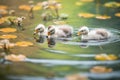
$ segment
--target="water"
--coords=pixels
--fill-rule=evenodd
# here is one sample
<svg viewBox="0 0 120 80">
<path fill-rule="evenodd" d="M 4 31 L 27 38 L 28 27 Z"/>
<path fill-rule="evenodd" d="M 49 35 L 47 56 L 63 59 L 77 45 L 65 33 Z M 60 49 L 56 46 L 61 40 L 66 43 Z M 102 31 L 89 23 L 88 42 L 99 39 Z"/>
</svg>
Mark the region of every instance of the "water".
<svg viewBox="0 0 120 80">
<path fill-rule="evenodd" d="M 54 68 L 59 66 L 60 68 L 58 69 L 60 69 L 65 66 L 69 67 L 73 67 L 74 69 L 72 70 L 67 71 L 67 72 L 63 70 L 58 72 L 57 71 L 57 75 L 62 75 L 62 77 L 58 77 L 56 76 L 55 78 L 55 76 L 51 78 L 43 77 L 44 76 L 39 77 L 25 76 L 9 76 L 7 77 L 11 80 L 67 80 L 65 75 L 72 74 L 74 70 L 75 69 L 80 70 L 88 69 L 88 70 L 94 66 L 97 65 L 103 65 L 107 67 L 110 66 L 108 67 L 113 67 L 111 68 L 115 71 L 108 73 L 97 74 L 93 73 L 80 71 L 80 73 L 78 70 L 77 74 L 89 77 L 90 80 L 94 80 L 92 79 L 98 80 L 98 79 L 102 80 L 106 80 L 109 79 L 107 80 L 114 78 L 114 79 L 117 78 L 117 79 L 120 78 L 119 73 L 120 75 L 120 71 L 119 70 L 115 70 L 116 67 L 120 67 L 117 65 L 120 64 L 120 60 L 110 61 L 98 61 L 94 60 L 90 61 L 89 60 L 83 61 L 67 60 L 60 60 L 56 59 L 58 60 L 52 59 L 40 59 L 26 58 L 23 62 L 27 63 L 36 64 L 38 65 L 39 64 L 43 65 L 45 67 L 53 70 Z M 13 63 L 9 62 L 6 61 L 5 64 L 14 64 L 14 61 Z"/>
<path fill-rule="evenodd" d="M 114 71 L 116 72 L 108 73 L 101 74 L 87 73 L 79 73 L 79 75 L 83 75 L 93 79 L 99 79 L 104 80 L 105 79 L 116 78 L 120 78 L 119 73 L 120 75 L 120 71 Z M 50 79 L 43 77 L 36 77 L 26 76 L 22 77 L 18 76 L 17 77 L 9 76 L 10 79 L 15 80 L 19 79 L 20 80 L 68 80 L 64 77 L 60 78 L 62 77 L 55 77 Z M 116 79 L 114 79 L 114 80 L 115 80 Z"/>
<path fill-rule="evenodd" d="M 120 60 L 103 61 L 98 61 L 93 58 L 98 54 L 96 53 L 84 53 L 84 50 L 83 52 L 75 53 L 71 53 L 65 50 L 59 49 L 61 50 L 59 50 L 52 48 L 46 48 L 43 50 L 49 53 L 49 55 L 56 54 L 61 56 L 62 55 L 66 57 L 71 57 L 73 58 L 63 59 L 49 59 L 43 58 L 43 59 L 27 58 L 23 61 L 21 62 L 24 62 L 19 64 L 23 65 L 23 63 L 24 63 L 32 65 L 35 69 L 37 72 L 36 68 L 40 68 L 41 69 L 43 68 L 43 72 L 45 72 L 44 70 L 48 70 L 47 73 L 51 72 L 52 70 L 54 73 L 56 75 L 51 78 L 46 77 L 46 75 L 42 76 L 36 76 L 38 77 L 26 75 L 22 76 L 18 76 L 10 75 L 12 76 L 8 75 L 7 77 L 12 80 L 66 80 L 66 76 L 70 74 L 77 74 L 86 76 L 90 79 L 88 80 L 119 80 L 120 78 L 119 73 L 120 75 L 120 69 L 119 71 L 120 65 Z M 111 38 L 107 40 L 96 41 L 80 42 L 74 40 L 78 37 L 76 36 L 75 36 L 72 38 L 61 38 L 57 40 L 64 45 L 77 46 L 79 45 L 84 46 L 84 45 L 91 46 L 99 46 L 104 45 L 104 46 L 108 45 L 113 46 L 110 44 L 119 43 L 120 39 L 120 31 L 115 29 L 106 29 L 108 30 L 114 34 L 115 35 Z M 102 66 L 109 67 L 113 69 L 113 71 L 109 73 L 105 73 L 99 74 L 92 73 L 88 70 L 95 66 Z M 3 65 L 11 65 L 9 69 L 12 70 L 12 65 L 16 64 L 16 63 L 8 61 L 5 61 L 4 63 L 3 59 L 0 59 L 0 63 Z M 119 58 L 120 56 L 120 55 L 116 53 L 115 53 Z M 74 34 L 76 34 L 77 30 L 76 30 Z M 80 59 L 83 58 L 84 60 Z M 115 52 L 114 50 L 113 52 Z M 90 58 L 92 59 L 89 59 Z"/>
</svg>

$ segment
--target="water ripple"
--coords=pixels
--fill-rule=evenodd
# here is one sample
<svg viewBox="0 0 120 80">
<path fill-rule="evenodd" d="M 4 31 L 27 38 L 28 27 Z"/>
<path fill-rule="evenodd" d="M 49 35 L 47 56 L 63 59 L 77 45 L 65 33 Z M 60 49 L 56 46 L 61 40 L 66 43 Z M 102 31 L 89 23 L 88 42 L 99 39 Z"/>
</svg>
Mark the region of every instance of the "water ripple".
<svg viewBox="0 0 120 80">
<path fill-rule="evenodd" d="M 36 64 L 41 63 L 45 64 L 58 65 L 103 65 L 101 64 L 110 65 L 119 64 L 120 62 L 120 60 L 110 61 L 92 61 L 94 60 L 90 61 L 80 61 L 66 60 L 58 60 L 44 59 L 33 59 L 27 58 L 25 61 L 25 62 L 38 63 Z"/>
</svg>

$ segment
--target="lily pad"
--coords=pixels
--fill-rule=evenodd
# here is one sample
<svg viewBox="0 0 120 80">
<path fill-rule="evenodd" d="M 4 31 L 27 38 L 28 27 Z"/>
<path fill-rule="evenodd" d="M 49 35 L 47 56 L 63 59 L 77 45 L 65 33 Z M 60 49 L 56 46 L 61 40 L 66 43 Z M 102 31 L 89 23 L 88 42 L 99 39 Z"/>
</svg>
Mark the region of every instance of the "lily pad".
<svg viewBox="0 0 120 80">
<path fill-rule="evenodd" d="M 20 4 L 19 9 L 29 11 L 31 8 L 31 6 L 29 5 L 21 5 Z M 34 8 L 33 9 L 34 11 L 39 10 L 43 7 L 37 5 L 32 7 Z"/>
<path fill-rule="evenodd" d="M 112 8 L 116 8 L 120 7 L 120 3 L 113 1 L 112 2 L 108 2 L 104 4 L 105 7 Z"/>
<path fill-rule="evenodd" d="M 33 44 L 33 43 L 26 41 L 19 41 L 21 42 L 16 42 L 16 46 L 27 47 L 28 46 L 32 46 Z"/>
<path fill-rule="evenodd" d="M 88 18 L 92 18 L 96 15 L 89 13 L 79 13 L 78 15 L 79 17 Z"/>
<path fill-rule="evenodd" d="M 95 73 L 108 73 L 112 72 L 112 69 L 110 68 L 108 68 L 104 66 L 97 66 L 93 67 L 90 71 L 90 72 Z"/>
<path fill-rule="evenodd" d="M 0 29 L 1 32 L 9 33 L 10 32 L 15 32 L 17 30 L 14 28 L 4 28 Z"/>
<path fill-rule="evenodd" d="M 6 56 L 5 55 L 5 59 L 11 61 L 16 61 L 14 62 L 20 61 L 24 61 L 26 58 L 26 56 L 20 54 L 20 55 L 11 54 Z"/>
<path fill-rule="evenodd" d="M 114 60 L 118 59 L 118 57 L 112 54 L 106 55 L 108 54 L 99 54 L 95 56 L 95 59 L 98 60 Z"/>
<path fill-rule="evenodd" d="M 99 15 L 95 17 L 97 18 L 95 19 L 107 20 L 105 19 L 110 19 L 112 17 L 110 16 L 103 15 Z"/>
<path fill-rule="evenodd" d="M 0 9 L 7 9 L 8 7 L 4 5 L 0 5 Z"/>
<path fill-rule="evenodd" d="M 0 37 L 0 38 L 7 39 L 13 39 L 18 37 L 15 35 L 3 35 L 1 36 Z"/>
<path fill-rule="evenodd" d="M 120 13 L 115 13 L 116 18 L 117 17 L 120 17 Z"/>
<path fill-rule="evenodd" d="M 8 14 L 8 11 L 4 9 L 0 9 L 0 13 L 1 15 L 5 15 Z"/>
</svg>

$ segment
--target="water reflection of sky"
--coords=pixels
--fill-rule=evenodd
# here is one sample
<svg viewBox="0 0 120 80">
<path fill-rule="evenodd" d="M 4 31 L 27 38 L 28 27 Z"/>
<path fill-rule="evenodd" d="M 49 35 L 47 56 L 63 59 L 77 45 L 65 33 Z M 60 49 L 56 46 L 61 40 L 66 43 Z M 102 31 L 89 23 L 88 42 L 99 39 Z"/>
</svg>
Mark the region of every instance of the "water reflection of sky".
<svg viewBox="0 0 120 80">
<path fill-rule="evenodd" d="M 120 62 L 120 60 L 108 61 L 94 61 L 96 60 L 92 61 L 82 61 L 68 60 L 56 60 L 52 59 L 54 60 L 50 59 L 29 59 L 29 58 L 25 60 L 25 62 L 38 63 L 36 64 L 41 63 L 55 65 L 97 65 L 101 64 L 110 65 L 119 64 Z"/>
</svg>

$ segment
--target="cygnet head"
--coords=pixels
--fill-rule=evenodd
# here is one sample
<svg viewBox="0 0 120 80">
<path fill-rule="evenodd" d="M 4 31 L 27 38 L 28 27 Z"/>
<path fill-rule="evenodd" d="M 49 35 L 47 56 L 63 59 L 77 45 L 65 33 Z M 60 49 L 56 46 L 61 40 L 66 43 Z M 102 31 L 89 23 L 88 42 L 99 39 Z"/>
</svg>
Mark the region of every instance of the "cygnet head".
<svg viewBox="0 0 120 80">
<path fill-rule="evenodd" d="M 46 27 L 42 24 L 39 24 L 35 29 L 35 33 L 39 33 L 40 31 L 40 33 L 44 32 L 45 28 Z"/>
<path fill-rule="evenodd" d="M 55 27 L 54 25 L 50 25 L 48 28 L 48 36 L 51 35 L 55 34 L 55 30 L 56 32 Z"/>
<path fill-rule="evenodd" d="M 89 28 L 86 26 L 82 26 L 84 27 L 81 27 L 78 31 L 77 35 L 87 35 L 89 31 Z"/>
</svg>

